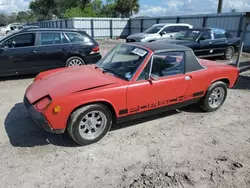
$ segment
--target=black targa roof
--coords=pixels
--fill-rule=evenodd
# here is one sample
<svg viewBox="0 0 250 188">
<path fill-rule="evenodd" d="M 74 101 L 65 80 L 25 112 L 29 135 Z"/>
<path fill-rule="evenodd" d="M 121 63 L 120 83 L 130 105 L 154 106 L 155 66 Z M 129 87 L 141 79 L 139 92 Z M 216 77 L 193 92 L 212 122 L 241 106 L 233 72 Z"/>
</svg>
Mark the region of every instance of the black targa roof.
<svg viewBox="0 0 250 188">
<path fill-rule="evenodd" d="M 185 51 L 185 73 L 201 70 L 206 68 L 205 67 L 201 65 L 197 58 L 193 52 L 194 51 L 190 48 L 182 45 L 171 44 L 163 42 L 133 42 L 131 43 L 124 43 L 130 45 L 131 45 L 135 44 L 140 46 L 143 47 L 151 49 L 154 53 L 168 52 L 173 51 Z"/>
<path fill-rule="evenodd" d="M 177 50 L 186 51 L 192 50 L 191 48 L 181 45 L 171 44 L 163 42 L 134 42 L 130 43 L 127 44 L 135 44 L 143 47 L 148 48 L 155 52 L 169 51 L 173 51 Z"/>
</svg>

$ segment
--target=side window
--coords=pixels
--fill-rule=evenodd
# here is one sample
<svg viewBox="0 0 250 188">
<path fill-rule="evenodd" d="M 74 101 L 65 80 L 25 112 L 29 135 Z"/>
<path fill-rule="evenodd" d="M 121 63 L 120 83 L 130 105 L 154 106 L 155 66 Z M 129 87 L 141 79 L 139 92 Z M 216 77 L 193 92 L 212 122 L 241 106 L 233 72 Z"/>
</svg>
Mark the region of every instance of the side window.
<svg viewBox="0 0 250 188">
<path fill-rule="evenodd" d="M 217 39 L 225 39 L 226 37 L 226 31 L 219 29 L 215 29 L 213 30 L 214 34 L 214 38 Z"/>
<path fill-rule="evenodd" d="M 170 27 L 166 27 L 166 28 L 162 30 L 165 31 L 167 33 L 173 33 L 180 32 L 180 31 L 189 29 L 189 27 L 187 26 L 168 26 Z"/>
<path fill-rule="evenodd" d="M 52 33 L 44 32 L 46 33 L 41 33 L 40 38 L 40 44 L 43 45 L 50 45 L 55 44 L 68 43 L 67 39 L 65 37 L 62 33 Z"/>
<path fill-rule="evenodd" d="M 34 46 L 35 44 L 35 34 L 33 33 L 30 33 L 26 34 L 21 34 L 13 37 L 9 39 L 3 43 L 3 46 L 10 48 L 12 48 L 27 47 Z"/>
<path fill-rule="evenodd" d="M 171 33 L 171 27 L 165 27 L 162 31 L 166 32 L 167 33 Z"/>
<path fill-rule="evenodd" d="M 226 37 L 229 38 L 233 38 L 233 36 L 230 32 L 226 32 Z"/>
<path fill-rule="evenodd" d="M 212 38 L 211 32 L 209 31 L 204 31 L 201 36 L 202 39 L 205 40 L 211 40 Z"/>
<path fill-rule="evenodd" d="M 163 53 L 155 54 L 153 57 L 153 63 L 152 67 L 151 74 L 156 75 L 160 77 L 170 76 L 173 75 L 184 74 L 184 62 L 185 64 L 184 57 L 184 52 L 165 52 Z M 149 73 L 151 58 L 148 63 L 142 72 L 138 79 L 138 80 L 142 80 L 145 79 L 146 74 L 148 74 Z"/>
<path fill-rule="evenodd" d="M 71 43 L 87 43 L 92 41 L 88 38 L 88 37 L 75 32 L 68 32 L 66 33 L 65 33 L 69 39 Z"/>
<path fill-rule="evenodd" d="M 182 30 L 186 30 L 189 28 L 186 26 L 174 26 L 171 28 L 171 32 L 178 32 Z"/>
</svg>

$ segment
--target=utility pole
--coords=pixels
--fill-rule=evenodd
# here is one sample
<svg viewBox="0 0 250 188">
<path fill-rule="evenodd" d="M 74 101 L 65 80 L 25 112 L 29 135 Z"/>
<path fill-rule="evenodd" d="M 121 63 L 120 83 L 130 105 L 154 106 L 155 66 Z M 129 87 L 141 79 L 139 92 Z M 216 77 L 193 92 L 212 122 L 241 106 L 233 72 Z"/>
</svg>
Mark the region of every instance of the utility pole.
<svg viewBox="0 0 250 188">
<path fill-rule="evenodd" d="M 223 0 L 218 0 L 218 6 L 217 13 L 221 13 L 222 12 Z"/>
</svg>

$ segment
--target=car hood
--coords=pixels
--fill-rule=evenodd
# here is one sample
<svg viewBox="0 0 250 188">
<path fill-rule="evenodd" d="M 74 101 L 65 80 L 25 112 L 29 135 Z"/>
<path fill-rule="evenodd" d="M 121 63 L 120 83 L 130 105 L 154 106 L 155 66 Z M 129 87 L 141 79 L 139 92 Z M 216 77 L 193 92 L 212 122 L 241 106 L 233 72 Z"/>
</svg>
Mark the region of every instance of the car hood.
<svg viewBox="0 0 250 188">
<path fill-rule="evenodd" d="M 142 38 L 146 37 L 157 36 L 158 34 L 157 33 L 155 34 L 139 33 L 134 33 L 136 34 L 133 34 L 127 37 L 128 39 L 137 38 Z"/>
<path fill-rule="evenodd" d="M 113 84 L 118 83 L 119 80 L 117 78 L 104 74 L 100 71 L 90 67 L 91 66 L 85 65 L 87 66 L 76 67 L 72 67 L 64 69 L 58 71 L 45 76 L 40 80 L 34 82 L 27 88 L 26 92 L 26 96 L 29 100 L 32 103 L 49 94 L 52 99 L 59 96 L 63 96 L 82 91 L 98 88 Z"/>
<path fill-rule="evenodd" d="M 157 40 L 157 42 L 164 42 L 174 44 L 187 45 L 196 43 L 196 41 L 184 40 L 170 39 L 163 39 L 161 40 Z"/>
</svg>

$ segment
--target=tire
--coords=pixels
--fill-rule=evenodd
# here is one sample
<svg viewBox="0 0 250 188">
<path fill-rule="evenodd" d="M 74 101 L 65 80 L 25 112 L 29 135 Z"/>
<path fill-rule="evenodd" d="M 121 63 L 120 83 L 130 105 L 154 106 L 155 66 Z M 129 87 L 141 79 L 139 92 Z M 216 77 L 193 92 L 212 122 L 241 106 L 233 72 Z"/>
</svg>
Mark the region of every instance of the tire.
<svg viewBox="0 0 250 188">
<path fill-rule="evenodd" d="M 226 48 L 225 53 L 223 57 L 225 60 L 229 60 L 233 58 L 235 52 L 235 48 L 232 46 L 230 46 Z"/>
<path fill-rule="evenodd" d="M 83 59 L 79 57 L 75 56 L 71 57 L 66 61 L 66 67 L 79 66 L 85 65 L 85 63 Z"/>
<path fill-rule="evenodd" d="M 201 100 L 200 106 L 204 111 L 208 112 L 212 112 L 217 110 L 221 107 L 225 100 L 227 96 L 227 86 L 225 83 L 221 81 L 214 82 L 216 83 L 211 84 L 207 91 L 205 95 Z M 216 101 L 217 99 L 217 103 Z"/>
<path fill-rule="evenodd" d="M 82 146 L 92 144 L 99 141 L 99 140 L 103 138 L 110 129 L 112 124 L 112 117 L 110 112 L 106 106 L 99 104 L 92 104 L 80 108 L 73 112 L 70 117 L 68 122 L 67 129 L 70 136 L 76 143 Z M 100 122 L 102 123 L 97 123 Z M 98 125 L 99 127 L 96 126 Z"/>
</svg>

